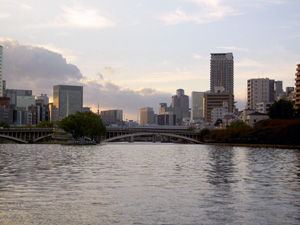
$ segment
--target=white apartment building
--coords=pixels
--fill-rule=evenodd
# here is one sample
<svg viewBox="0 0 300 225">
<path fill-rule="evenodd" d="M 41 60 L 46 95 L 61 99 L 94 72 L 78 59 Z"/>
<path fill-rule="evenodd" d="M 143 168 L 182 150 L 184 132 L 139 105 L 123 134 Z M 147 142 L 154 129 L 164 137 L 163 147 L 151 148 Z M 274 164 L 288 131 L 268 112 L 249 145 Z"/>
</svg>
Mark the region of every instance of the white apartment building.
<svg viewBox="0 0 300 225">
<path fill-rule="evenodd" d="M 257 103 L 266 102 L 274 102 L 274 83 L 275 81 L 268 78 L 260 78 L 258 79 L 251 79 L 247 81 L 247 90 L 248 88 L 247 95 L 247 109 L 250 109 L 257 110 Z"/>
<path fill-rule="evenodd" d="M 267 114 L 270 106 L 274 103 L 272 102 L 259 102 L 261 103 L 257 103 L 256 106 L 256 111 L 260 113 Z"/>
<path fill-rule="evenodd" d="M 223 115 L 228 112 L 229 103 L 227 102 L 223 102 L 223 107 L 217 107 L 212 110 L 211 115 L 212 120 L 211 118 L 211 120 L 214 125 L 218 119 L 223 119 Z"/>
</svg>

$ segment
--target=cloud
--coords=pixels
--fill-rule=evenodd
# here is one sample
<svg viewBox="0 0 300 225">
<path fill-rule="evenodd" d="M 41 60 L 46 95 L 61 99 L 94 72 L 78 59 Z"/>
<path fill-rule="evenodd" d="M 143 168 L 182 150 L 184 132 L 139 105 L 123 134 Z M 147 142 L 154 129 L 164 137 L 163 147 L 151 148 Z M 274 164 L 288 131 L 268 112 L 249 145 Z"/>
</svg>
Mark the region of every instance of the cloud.
<svg viewBox="0 0 300 225">
<path fill-rule="evenodd" d="M 128 88 L 123 88 L 109 80 L 99 73 L 97 78 L 93 79 L 83 76 L 78 67 L 72 64 L 68 64 L 66 60 L 62 55 L 40 47 L 20 44 L 16 41 L 9 39 L 0 38 L 0 42 L 3 47 L 3 75 L 8 89 L 26 89 L 33 90 L 33 94 L 38 95 L 45 92 L 51 99 L 53 92 L 53 86 L 61 84 L 76 85 L 82 85 L 84 92 L 84 106 L 90 106 L 96 112 L 98 101 L 101 110 L 114 108 L 123 109 L 127 119 L 136 119 L 140 108 L 147 106 L 155 108 L 157 113 L 159 102 L 171 103 L 171 93 L 163 92 L 148 88 L 141 88 L 137 90 L 133 90 Z"/>
<path fill-rule="evenodd" d="M 40 91 L 49 91 L 53 85 L 63 83 L 71 83 L 74 81 L 80 80 L 83 76 L 78 68 L 72 64 L 68 64 L 65 58 L 60 54 L 48 50 L 44 48 L 34 46 L 24 45 L 21 44 L 16 41 L 9 39 L 0 38 L 0 41 L 3 46 L 3 78 L 7 83 L 7 88 L 32 89 L 36 89 Z"/>
<path fill-rule="evenodd" d="M 98 73 L 97 74 L 100 79 L 100 80 L 104 80 L 104 77 L 103 76 L 100 72 Z"/>
<path fill-rule="evenodd" d="M 286 4 L 286 1 L 284 0 L 266 0 L 266 3 L 275 4 L 280 4 L 278 5 L 285 4 Z"/>
<path fill-rule="evenodd" d="M 249 51 L 249 49 L 245 48 L 230 46 L 232 47 L 215 47 L 218 49 L 222 49 L 230 51 Z"/>
<path fill-rule="evenodd" d="M 2 19 L 7 18 L 11 16 L 9 13 L 1 12 L 0 13 L 0 19 Z"/>
<path fill-rule="evenodd" d="M 145 107 L 153 107 L 156 113 L 158 113 L 158 105 L 161 101 L 170 104 L 171 100 L 171 93 L 161 92 L 154 89 L 148 88 L 142 88 L 138 90 L 134 90 L 127 88 L 123 88 L 113 83 L 109 80 L 105 79 L 103 85 L 95 81 L 90 81 L 85 84 L 84 89 L 84 96 L 89 96 L 88 98 L 84 97 L 84 104 L 93 107 L 95 110 L 99 101 L 101 110 L 108 109 L 123 109 L 126 118 L 132 119 L 136 119 L 139 114 L 140 108 Z"/>
<path fill-rule="evenodd" d="M 116 74 L 115 70 L 110 66 L 105 66 L 104 68 L 107 74 L 112 76 Z"/>
<path fill-rule="evenodd" d="M 221 19 L 227 16 L 237 15 L 241 14 L 236 12 L 232 7 L 226 6 L 222 4 L 223 0 L 186 0 L 188 1 L 197 4 L 199 9 L 197 13 L 187 13 L 184 11 L 179 7 L 173 12 L 171 12 L 159 18 L 161 20 L 167 25 L 173 25 L 186 22 L 192 22 L 200 24 L 203 24 L 213 22 Z"/>
<path fill-rule="evenodd" d="M 193 58 L 198 60 L 207 59 L 207 56 L 203 56 L 195 53 L 192 55 Z"/>
<path fill-rule="evenodd" d="M 259 61 L 257 61 L 250 59 L 246 58 L 242 58 L 240 59 L 235 63 L 235 67 L 242 67 L 257 68 L 261 68 L 268 65 L 266 65 L 266 64 Z"/>
<path fill-rule="evenodd" d="M 31 10 L 32 8 L 31 6 L 21 3 L 18 1 L 6 0 L 2 0 L 2 3 L 1 1 L 2 6 L 5 5 L 7 5 L 15 8 L 16 6 L 21 9 L 24 10 Z"/>
<path fill-rule="evenodd" d="M 72 26 L 84 28 L 101 28 L 110 27 L 115 25 L 115 22 L 112 20 L 107 16 L 103 15 L 98 11 L 94 9 L 87 8 L 79 5 L 76 5 L 72 7 L 64 6 L 62 6 L 63 14 L 58 18 L 57 22 L 62 25 L 68 26 Z"/>
<path fill-rule="evenodd" d="M 71 6 L 64 6 L 66 5 L 61 6 L 62 13 L 55 17 L 53 21 L 46 23 L 35 25 L 30 25 L 25 28 L 55 28 L 60 27 L 75 28 L 100 29 L 105 28 L 112 27 L 116 25 L 116 23 L 109 15 L 102 13 L 98 10 L 93 8 L 90 8 L 78 4 Z M 64 35 L 68 33 L 62 33 Z"/>
</svg>

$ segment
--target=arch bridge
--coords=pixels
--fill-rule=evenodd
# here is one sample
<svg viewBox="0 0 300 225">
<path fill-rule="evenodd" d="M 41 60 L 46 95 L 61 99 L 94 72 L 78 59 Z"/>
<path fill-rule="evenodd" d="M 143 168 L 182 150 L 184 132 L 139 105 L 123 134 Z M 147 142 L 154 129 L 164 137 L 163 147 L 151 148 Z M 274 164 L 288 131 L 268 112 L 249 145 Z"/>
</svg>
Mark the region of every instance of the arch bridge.
<svg viewBox="0 0 300 225">
<path fill-rule="evenodd" d="M 70 135 L 69 135 L 65 132 L 62 130 L 57 129 L 53 128 L 7 128 L 5 129 L 0 129 L 0 139 L 4 139 L 9 140 L 20 143 L 34 143 L 44 139 L 53 138 L 58 139 L 62 136 L 64 137 L 61 139 L 70 139 Z"/>
<path fill-rule="evenodd" d="M 155 128 L 107 128 L 107 134 L 106 139 L 102 142 L 110 142 L 120 140 L 127 140 L 130 142 L 134 142 L 134 138 L 137 137 L 150 137 L 150 138 L 153 142 L 157 142 L 156 141 L 159 136 L 162 142 L 166 137 L 169 141 L 171 139 L 182 140 L 183 142 L 187 142 L 201 144 L 199 140 L 199 132 L 190 131 L 185 129 L 164 129 L 157 127 Z"/>
<path fill-rule="evenodd" d="M 112 128 L 108 127 L 107 132 L 106 139 L 102 142 L 110 142 L 124 139 L 134 143 L 134 139 L 138 137 L 146 137 L 150 138 L 155 143 L 159 136 L 163 142 L 166 138 L 168 142 L 172 139 L 177 141 L 182 140 L 185 142 L 196 143 L 200 144 L 199 137 L 199 132 L 189 131 L 185 129 L 175 129 L 149 128 Z M 63 130 L 52 128 L 9 128 L 5 129 L 0 129 L 0 139 L 5 139 L 13 141 L 20 143 L 34 143 L 40 140 L 47 139 L 49 138 L 64 141 L 72 139 L 72 135 L 67 133 Z"/>
</svg>

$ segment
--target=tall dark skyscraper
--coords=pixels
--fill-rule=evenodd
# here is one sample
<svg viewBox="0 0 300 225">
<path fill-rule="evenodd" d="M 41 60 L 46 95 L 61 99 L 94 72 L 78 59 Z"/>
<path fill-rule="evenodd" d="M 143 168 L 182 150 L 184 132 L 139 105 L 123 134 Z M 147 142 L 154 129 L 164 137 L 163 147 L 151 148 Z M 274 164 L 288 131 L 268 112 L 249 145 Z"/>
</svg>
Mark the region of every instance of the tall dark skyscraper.
<svg viewBox="0 0 300 225">
<path fill-rule="evenodd" d="M 3 61 L 2 57 L 3 53 L 3 48 L 0 44 L 0 97 L 3 97 L 3 73 L 2 75 L 3 67 L 2 69 L 3 65 Z"/>
<path fill-rule="evenodd" d="M 214 88 L 218 86 L 221 86 L 225 88 L 225 92 L 232 93 L 233 95 L 234 91 L 234 65 L 233 54 L 231 53 L 212 53 L 211 55 L 210 70 L 210 91 L 214 93 Z"/>
<path fill-rule="evenodd" d="M 80 112 L 82 111 L 83 103 L 83 86 L 60 85 L 59 85 L 57 85 L 53 87 L 53 121 L 58 121 L 63 119 L 69 115 L 71 114 L 75 114 L 78 110 Z"/>
</svg>

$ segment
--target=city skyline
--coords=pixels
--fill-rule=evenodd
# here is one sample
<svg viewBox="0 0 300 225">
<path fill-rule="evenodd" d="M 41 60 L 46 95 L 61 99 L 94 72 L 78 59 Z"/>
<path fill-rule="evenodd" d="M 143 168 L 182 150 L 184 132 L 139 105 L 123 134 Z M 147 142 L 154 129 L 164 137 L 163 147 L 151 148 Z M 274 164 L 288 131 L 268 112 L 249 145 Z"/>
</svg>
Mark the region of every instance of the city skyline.
<svg viewBox="0 0 300 225">
<path fill-rule="evenodd" d="M 177 89 L 183 89 L 189 97 L 192 91 L 203 92 L 209 90 L 210 54 L 232 52 L 234 56 L 234 97 L 240 110 L 246 106 L 247 79 L 256 78 L 268 78 L 283 81 L 283 87 L 295 86 L 295 67 L 299 62 L 299 14 L 300 4 L 290 0 L 230 1 L 181 0 L 183 1 L 133 1 L 129 2 L 115 1 L 114 3 L 102 1 L 76 1 L 66 2 L 52 1 L 42 5 L 31 1 L 3 1 L 0 16 L 1 31 L 0 44 L 4 46 L 3 61 L 7 63 L 3 68 L 3 77 L 9 89 L 32 89 L 35 94 L 45 93 L 52 97 L 52 87 L 59 84 L 78 85 L 84 86 L 84 106 L 90 106 L 95 112 L 99 101 L 101 110 L 119 108 L 124 109 L 124 119 L 136 119 L 140 108 L 151 107 L 158 113 L 158 104 L 162 102 L 171 103 L 171 97 Z"/>
</svg>

